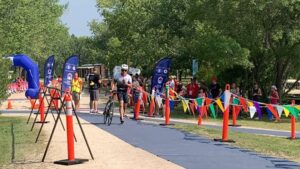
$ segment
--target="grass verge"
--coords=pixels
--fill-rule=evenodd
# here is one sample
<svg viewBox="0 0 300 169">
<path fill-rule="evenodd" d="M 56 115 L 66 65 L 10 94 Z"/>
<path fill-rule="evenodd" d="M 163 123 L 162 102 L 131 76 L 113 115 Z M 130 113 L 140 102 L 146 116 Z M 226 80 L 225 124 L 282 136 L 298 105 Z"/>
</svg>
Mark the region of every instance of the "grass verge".
<svg viewBox="0 0 300 169">
<path fill-rule="evenodd" d="M 35 144 L 34 141 L 37 134 L 37 128 L 31 132 L 30 129 L 31 125 L 26 123 L 26 119 L 22 117 L 8 117 L 0 115 L 0 148 L 1 152 L 0 159 L 0 168 L 4 166 L 8 165 L 14 162 L 23 162 L 27 159 L 32 159 L 33 156 L 39 155 L 42 150 L 42 143 Z"/>
<path fill-rule="evenodd" d="M 262 154 L 277 157 L 285 158 L 293 161 L 300 162 L 300 157 L 299 155 L 300 151 L 299 146 L 300 148 L 300 140 L 289 140 L 285 138 L 268 136 L 264 136 L 253 134 L 244 133 L 236 132 L 229 132 L 229 138 L 237 142 L 232 145 L 241 148 L 246 149 Z M 206 137 L 210 139 L 217 138 L 221 138 L 221 129 L 214 129 L 203 127 L 199 127 L 195 125 L 183 124 L 175 124 L 174 128 L 194 134 Z"/>
<path fill-rule="evenodd" d="M 250 115 L 244 114 L 237 119 L 237 124 L 240 125 L 250 127 L 261 128 L 265 129 L 282 130 L 290 130 L 291 128 L 290 119 L 289 117 L 287 118 L 283 115 L 280 121 L 276 122 L 272 121 L 269 121 L 266 116 L 266 114 L 263 118 L 263 120 L 254 119 L 250 119 Z M 174 112 L 171 113 L 171 118 L 180 119 L 193 120 L 197 121 L 196 120 L 193 115 L 188 114 L 183 112 L 182 106 L 180 105 L 179 105 L 175 108 Z M 211 118 L 210 117 L 207 121 L 204 117 L 203 119 L 203 122 L 209 122 L 216 123 L 221 125 L 222 123 L 222 118 L 219 114 L 219 117 L 215 119 Z M 296 121 L 296 130 L 297 130 L 298 125 L 300 129 L 300 121 Z M 229 124 L 232 124 L 231 115 L 230 117 Z M 197 115 L 198 115 L 195 111 L 195 116 L 197 119 Z"/>
</svg>

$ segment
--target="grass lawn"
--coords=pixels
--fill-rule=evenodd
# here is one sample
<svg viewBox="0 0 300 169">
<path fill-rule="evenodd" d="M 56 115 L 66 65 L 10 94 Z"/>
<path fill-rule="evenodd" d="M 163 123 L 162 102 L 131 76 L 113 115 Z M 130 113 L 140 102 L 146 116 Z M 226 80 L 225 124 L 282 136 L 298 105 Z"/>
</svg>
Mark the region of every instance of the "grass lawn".
<svg viewBox="0 0 300 169">
<path fill-rule="evenodd" d="M 300 162 L 300 148 L 299 150 L 300 144 L 300 140 L 294 140 L 292 141 L 285 138 L 266 136 L 236 132 L 229 132 L 229 139 L 232 139 L 237 142 L 232 145 L 234 146 L 250 150 L 261 154 L 273 156 L 278 157 L 286 158 L 290 160 Z M 214 129 L 203 127 L 199 127 L 195 125 L 183 124 L 175 124 L 174 128 L 191 133 L 209 138 L 210 139 L 217 138 L 221 138 L 221 129 Z"/>
<path fill-rule="evenodd" d="M 39 154 L 43 151 L 42 150 L 43 143 L 40 142 L 36 144 L 34 142 L 37 135 L 37 127 L 34 131 L 30 131 L 31 126 L 30 122 L 27 126 L 26 121 L 27 119 L 23 118 L 25 117 L 11 117 L 1 116 L 0 114 L 0 148 L 1 152 L 0 159 L 0 168 L 13 162 L 21 162 L 25 160 L 26 159 L 30 159 L 31 156 Z M 12 123 L 13 125 L 13 135 L 12 133 Z M 13 141 L 13 137 L 14 135 L 14 143 Z M 14 148 L 14 152 L 13 154 L 13 150 Z"/>
<path fill-rule="evenodd" d="M 245 114 L 244 114 L 242 118 L 240 116 L 237 120 L 237 124 L 240 125 L 249 127 L 262 128 L 266 129 L 283 130 L 290 130 L 291 126 L 290 122 L 290 118 L 287 118 L 282 115 L 281 119 L 279 122 L 269 121 L 265 115 L 262 121 L 261 121 L 257 119 L 250 119 L 250 117 Z M 174 112 L 171 113 L 171 118 L 183 119 L 196 120 L 193 115 L 190 115 L 186 113 L 184 113 L 181 105 L 179 105 L 175 108 Z M 218 117 L 217 119 L 210 118 L 207 120 L 204 118 L 203 117 L 203 122 L 211 122 L 215 123 L 222 124 L 222 117 Z M 297 121 L 296 122 L 296 129 L 300 130 L 300 120 L 299 120 Z M 229 124 L 232 124 L 231 115 L 230 117 Z M 195 115 L 197 119 L 197 115 L 195 111 Z"/>
</svg>

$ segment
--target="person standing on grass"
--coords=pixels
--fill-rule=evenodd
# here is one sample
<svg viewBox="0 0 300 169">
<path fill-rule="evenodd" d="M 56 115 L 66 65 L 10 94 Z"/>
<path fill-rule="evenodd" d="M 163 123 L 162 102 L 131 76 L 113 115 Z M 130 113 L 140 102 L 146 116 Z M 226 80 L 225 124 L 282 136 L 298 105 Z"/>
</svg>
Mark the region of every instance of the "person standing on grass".
<svg viewBox="0 0 300 169">
<path fill-rule="evenodd" d="M 256 101 L 261 101 L 262 93 L 262 92 L 257 83 L 254 84 L 253 93 L 253 100 Z"/>
<path fill-rule="evenodd" d="M 200 98 L 205 98 L 206 97 L 206 93 L 205 93 L 203 88 L 200 88 L 198 96 Z"/>
<path fill-rule="evenodd" d="M 222 90 L 220 86 L 217 82 L 217 78 L 215 77 L 213 77 L 212 80 L 212 82 L 210 86 L 210 93 L 212 98 L 215 99 L 221 96 L 222 92 Z"/>
<path fill-rule="evenodd" d="M 193 99 L 197 98 L 199 91 L 200 88 L 197 82 L 196 77 L 194 77 L 191 79 L 191 83 L 187 85 L 187 92 L 188 98 L 192 98 Z"/>
<path fill-rule="evenodd" d="M 212 82 L 210 86 L 210 92 L 212 99 L 216 99 L 220 97 L 222 93 L 222 90 L 220 86 L 217 82 L 217 78 L 215 77 L 213 77 L 212 80 Z M 218 106 L 215 105 L 216 113 L 217 116 L 219 112 Z"/>
<path fill-rule="evenodd" d="M 92 71 L 92 72 L 88 77 L 88 81 L 90 97 L 90 113 L 98 113 L 98 108 L 99 92 L 101 82 L 100 77 L 97 73 L 96 69 L 94 67 Z"/>
<path fill-rule="evenodd" d="M 270 97 L 269 95 L 270 103 L 273 105 L 277 105 L 279 102 L 279 96 L 277 91 L 277 87 L 274 85 L 272 85 L 271 88 Z M 274 119 L 273 118 L 273 117 L 272 113 L 268 112 L 269 121 L 270 120 Z"/>
<path fill-rule="evenodd" d="M 74 101 L 75 105 L 75 110 L 78 110 L 80 105 L 80 97 L 82 90 L 83 86 L 83 82 L 81 78 L 77 76 L 79 75 L 78 74 L 77 71 L 74 75 L 74 78 L 71 83 L 71 87 L 72 97 Z"/>
<path fill-rule="evenodd" d="M 237 92 L 236 83 L 232 83 L 230 88 L 230 92 L 233 94 L 237 94 Z"/>
</svg>

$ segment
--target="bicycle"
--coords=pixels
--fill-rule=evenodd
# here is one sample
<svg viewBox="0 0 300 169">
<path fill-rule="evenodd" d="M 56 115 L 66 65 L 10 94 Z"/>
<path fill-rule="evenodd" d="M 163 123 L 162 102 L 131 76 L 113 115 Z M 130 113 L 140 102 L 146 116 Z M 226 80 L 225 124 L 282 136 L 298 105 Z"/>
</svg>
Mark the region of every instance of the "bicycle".
<svg viewBox="0 0 300 169">
<path fill-rule="evenodd" d="M 109 126 L 111 125 L 113 117 L 114 111 L 114 103 L 113 99 L 114 101 L 113 97 L 116 93 L 117 92 L 113 91 L 111 96 L 109 96 L 109 99 L 106 104 L 104 109 L 103 116 L 104 124 L 107 124 Z"/>
</svg>

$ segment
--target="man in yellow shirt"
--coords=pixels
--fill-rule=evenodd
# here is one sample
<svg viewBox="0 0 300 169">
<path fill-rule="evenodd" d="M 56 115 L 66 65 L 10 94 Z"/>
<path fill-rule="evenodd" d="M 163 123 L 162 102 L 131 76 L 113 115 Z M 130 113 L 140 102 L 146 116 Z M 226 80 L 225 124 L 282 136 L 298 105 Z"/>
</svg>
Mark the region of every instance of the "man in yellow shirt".
<svg viewBox="0 0 300 169">
<path fill-rule="evenodd" d="M 79 108 L 80 97 L 82 90 L 83 85 L 82 85 L 83 83 L 81 78 L 77 76 L 79 75 L 78 74 L 77 71 L 74 75 L 74 79 L 72 81 L 71 86 L 72 96 L 75 103 L 75 109 L 78 110 Z"/>
</svg>

